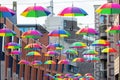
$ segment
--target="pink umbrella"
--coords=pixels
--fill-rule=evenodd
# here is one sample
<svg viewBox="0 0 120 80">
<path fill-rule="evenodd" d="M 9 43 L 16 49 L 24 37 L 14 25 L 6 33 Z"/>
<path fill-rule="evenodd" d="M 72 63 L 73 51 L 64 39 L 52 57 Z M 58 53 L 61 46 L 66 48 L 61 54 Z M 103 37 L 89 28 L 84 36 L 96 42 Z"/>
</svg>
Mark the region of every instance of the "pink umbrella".
<svg viewBox="0 0 120 80">
<path fill-rule="evenodd" d="M 66 59 L 62 60 L 61 60 L 57 63 L 60 64 L 70 64 L 70 61 Z"/>
</svg>

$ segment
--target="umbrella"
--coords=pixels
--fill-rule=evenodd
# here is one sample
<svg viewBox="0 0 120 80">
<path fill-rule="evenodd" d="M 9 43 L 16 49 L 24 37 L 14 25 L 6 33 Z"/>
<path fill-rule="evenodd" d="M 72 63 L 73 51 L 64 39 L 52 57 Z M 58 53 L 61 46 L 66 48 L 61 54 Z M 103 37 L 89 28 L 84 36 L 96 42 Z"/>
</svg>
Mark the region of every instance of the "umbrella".
<svg viewBox="0 0 120 80">
<path fill-rule="evenodd" d="M 76 50 L 72 49 L 68 49 L 63 52 L 66 54 L 73 54 L 78 55 L 78 52 Z"/>
<path fill-rule="evenodd" d="M 100 58 L 99 57 L 95 57 L 95 56 L 91 58 L 87 58 L 87 61 L 90 62 L 95 62 L 100 61 Z"/>
<path fill-rule="evenodd" d="M 55 77 L 51 75 L 52 74 L 46 73 L 45 76 L 48 76 L 53 79 Z"/>
<path fill-rule="evenodd" d="M 36 61 L 33 61 L 32 60 L 31 65 L 38 66 L 42 64 L 42 62 L 38 60 L 34 60 Z"/>
<path fill-rule="evenodd" d="M 28 56 L 34 56 L 38 57 L 41 56 L 39 52 L 35 51 L 30 51 L 32 52 L 29 52 L 25 55 Z"/>
<path fill-rule="evenodd" d="M 92 74 L 91 73 L 87 73 L 83 76 L 92 76 Z"/>
<path fill-rule="evenodd" d="M 47 9 L 41 6 L 30 6 L 24 10 L 21 14 L 22 16 L 27 17 L 37 17 L 48 16 L 50 13 Z"/>
<path fill-rule="evenodd" d="M 71 48 L 86 48 L 87 46 L 85 43 L 81 42 L 75 42 L 71 44 L 70 47 Z"/>
<path fill-rule="evenodd" d="M 71 61 L 74 62 L 84 62 L 84 58 L 75 58 Z"/>
<path fill-rule="evenodd" d="M 18 55 L 22 54 L 22 52 L 17 50 L 13 50 L 13 52 L 12 50 L 10 54 L 13 55 Z"/>
<path fill-rule="evenodd" d="M 53 76 L 58 77 L 63 76 L 64 75 L 58 73 Z"/>
<path fill-rule="evenodd" d="M 63 76 L 66 77 L 72 77 L 73 75 L 69 73 L 67 73 Z"/>
<path fill-rule="evenodd" d="M 120 4 L 116 3 L 106 3 L 100 6 L 100 7 L 96 9 L 96 12 L 100 14 L 120 14 Z"/>
<path fill-rule="evenodd" d="M 64 46 L 58 43 L 53 43 L 49 44 L 46 48 L 49 50 L 59 50 L 64 49 Z"/>
<path fill-rule="evenodd" d="M 15 42 L 11 42 L 7 43 L 4 47 L 7 49 L 17 49 L 21 48 L 21 45 Z"/>
<path fill-rule="evenodd" d="M 31 43 L 27 45 L 24 47 L 24 49 L 29 50 L 41 50 L 42 48 L 42 46 L 37 43 Z"/>
<path fill-rule="evenodd" d="M 79 73 L 77 73 L 72 76 L 78 77 L 79 76 L 83 76 Z"/>
<path fill-rule="evenodd" d="M 15 32 L 10 29 L 6 28 L 2 28 L 1 30 L 0 28 L 0 36 L 5 37 L 11 36 L 15 36 L 17 34 Z"/>
<path fill-rule="evenodd" d="M 20 64 L 30 64 L 29 61 L 23 60 L 21 60 L 17 63 Z"/>
<path fill-rule="evenodd" d="M 84 55 L 98 55 L 98 52 L 92 49 L 88 50 L 87 50 L 82 53 Z"/>
<path fill-rule="evenodd" d="M 86 11 L 85 11 L 81 8 L 75 7 L 71 6 L 73 7 L 67 7 L 61 11 L 58 15 L 61 16 L 84 16 L 88 15 Z"/>
<path fill-rule="evenodd" d="M 120 46 L 120 41 L 119 42 L 118 40 L 117 45 Z"/>
<path fill-rule="evenodd" d="M 15 12 L 12 10 L 4 6 L 0 6 L 0 18 L 2 18 L 3 16 L 3 18 L 7 17 L 11 17 L 11 16 L 15 15 Z"/>
<path fill-rule="evenodd" d="M 48 60 L 43 63 L 45 64 L 56 64 L 56 62 L 52 60 Z"/>
<path fill-rule="evenodd" d="M 70 61 L 66 59 L 65 59 L 58 61 L 58 64 L 70 64 Z"/>
<path fill-rule="evenodd" d="M 30 30 L 28 31 L 23 33 L 21 37 L 24 38 L 30 38 L 37 39 L 41 37 L 42 37 L 43 34 L 39 31 L 37 30 Z"/>
<path fill-rule="evenodd" d="M 109 46 L 110 44 L 110 42 L 106 40 L 98 39 L 99 40 L 95 40 L 92 44 L 92 46 Z"/>
<path fill-rule="evenodd" d="M 114 26 L 107 28 L 106 31 L 107 33 L 114 34 L 120 33 L 120 25 L 114 25 Z"/>
<path fill-rule="evenodd" d="M 95 29 L 91 28 L 83 28 L 79 29 L 76 33 L 76 34 L 81 35 L 97 35 L 98 33 Z"/>
<path fill-rule="evenodd" d="M 65 30 L 61 29 L 58 29 L 54 30 L 48 34 L 48 36 L 59 37 L 69 37 L 70 35 L 70 33 Z"/>
<path fill-rule="evenodd" d="M 116 49 L 112 48 L 104 48 L 102 51 L 102 53 L 116 53 L 118 51 Z"/>
<path fill-rule="evenodd" d="M 58 55 L 58 52 L 56 51 L 47 51 L 49 52 L 45 53 L 45 56 L 54 56 Z"/>
</svg>

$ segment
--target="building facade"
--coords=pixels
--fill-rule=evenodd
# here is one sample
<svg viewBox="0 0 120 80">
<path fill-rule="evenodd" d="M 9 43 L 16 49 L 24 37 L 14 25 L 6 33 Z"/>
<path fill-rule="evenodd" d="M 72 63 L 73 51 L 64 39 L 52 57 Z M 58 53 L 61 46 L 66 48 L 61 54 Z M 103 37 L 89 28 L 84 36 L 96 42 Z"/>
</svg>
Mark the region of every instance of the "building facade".
<svg viewBox="0 0 120 80">
<path fill-rule="evenodd" d="M 0 49 L 0 80 L 50 80 L 49 77 L 43 76 L 47 73 L 51 73 L 49 74 L 55 75 L 56 73 L 60 73 L 62 74 L 64 70 L 64 65 L 57 65 L 59 64 L 53 65 L 47 65 L 43 64 L 39 66 L 24 65 L 24 64 L 22 65 L 17 63 L 21 60 L 24 59 L 30 62 L 34 60 L 32 57 L 27 57 L 26 54 L 30 51 L 26 51 L 24 48 L 27 44 L 34 43 L 32 42 L 39 44 L 43 47 L 42 50 L 38 51 L 41 53 L 41 57 L 36 58 L 34 59 L 40 60 L 44 63 L 45 61 L 50 59 L 55 61 L 56 62 L 60 60 L 60 58 L 66 59 L 65 58 L 64 56 L 60 57 L 59 56 L 57 57 L 45 57 L 44 54 L 45 53 L 47 52 L 46 45 L 50 44 L 49 43 L 49 40 L 47 34 L 49 33 L 43 33 L 43 37 L 41 39 L 33 41 L 35 40 L 31 39 L 25 39 L 21 38 L 22 33 L 17 26 L 13 24 L 10 20 L 5 18 L 6 19 L 0 18 L 0 26 L 1 24 L 0 28 L 1 28 L 5 27 L 10 29 L 16 32 L 16 36 L 12 37 L 0 37 L 0 46 L 1 44 Z M 23 47 L 19 50 L 23 53 L 22 54 L 17 56 L 12 56 L 8 54 L 12 51 L 10 50 L 8 50 L 3 47 L 9 42 L 16 42 L 18 43 Z"/>
</svg>

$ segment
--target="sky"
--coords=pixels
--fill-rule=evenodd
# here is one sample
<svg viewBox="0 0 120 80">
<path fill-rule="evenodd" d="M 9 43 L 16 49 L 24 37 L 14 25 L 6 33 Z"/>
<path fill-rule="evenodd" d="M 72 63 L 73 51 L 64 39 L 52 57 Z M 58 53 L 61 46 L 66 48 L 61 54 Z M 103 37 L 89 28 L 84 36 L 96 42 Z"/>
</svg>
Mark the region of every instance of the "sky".
<svg viewBox="0 0 120 80">
<path fill-rule="evenodd" d="M 63 10 L 63 9 L 67 7 L 71 7 L 73 3 L 73 6 L 78 7 L 79 7 L 85 10 L 88 14 L 87 16 L 83 16 L 77 17 L 78 25 L 83 26 L 89 26 L 94 27 L 94 6 L 92 5 L 100 5 L 106 3 L 106 0 L 53 0 L 54 10 L 55 15 L 53 16 L 58 16 L 57 14 Z M 46 9 L 50 4 L 50 0 L 0 0 L 0 4 L 3 6 L 5 6 L 11 8 L 12 8 L 12 3 L 13 1 L 17 1 L 17 23 L 20 24 L 35 24 L 37 19 L 37 24 L 41 24 L 41 25 L 45 23 L 45 21 L 46 17 L 41 17 L 36 19 L 34 18 L 27 18 L 20 15 L 28 6 L 34 6 L 34 4 L 45 7 Z M 83 25 L 80 25 L 81 24 Z"/>
</svg>

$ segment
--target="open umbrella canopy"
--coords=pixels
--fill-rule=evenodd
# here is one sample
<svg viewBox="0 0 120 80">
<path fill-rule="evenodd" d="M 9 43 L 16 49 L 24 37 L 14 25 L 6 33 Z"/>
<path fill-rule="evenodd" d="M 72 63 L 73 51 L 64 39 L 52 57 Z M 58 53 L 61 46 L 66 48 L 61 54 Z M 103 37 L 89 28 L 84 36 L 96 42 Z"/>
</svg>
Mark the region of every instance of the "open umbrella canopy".
<svg viewBox="0 0 120 80">
<path fill-rule="evenodd" d="M 54 30 L 48 34 L 48 36 L 59 37 L 69 37 L 70 35 L 71 34 L 67 31 L 62 29 L 58 29 Z"/>
<path fill-rule="evenodd" d="M 95 40 L 92 44 L 92 46 L 109 46 L 110 44 L 110 42 L 106 40 L 98 39 L 99 40 Z"/>
<path fill-rule="evenodd" d="M 38 60 L 34 60 L 36 61 L 32 61 L 30 64 L 34 66 L 38 66 L 42 64 L 42 62 Z"/>
<path fill-rule="evenodd" d="M 70 47 L 71 48 L 86 48 L 87 46 L 85 43 L 81 42 L 75 42 L 71 44 Z"/>
<path fill-rule="evenodd" d="M 24 49 L 29 50 L 41 50 L 42 48 L 42 46 L 40 44 L 36 43 L 31 43 L 27 45 L 24 47 Z"/>
<path fill-rule="evenodd" d="M 21 60 L 17 63 L 20 64 L 30 64 L 30 62 L 26 60 Z"/>
<path fill-rule="evenodd" d="M 40 31 L 36 30 L 28 30 L 28 31 L 23 33 L 21 37 L 24 38 L 30 38 L 37 39 L 43 36 L 43 35 Z"/>
<path fill-rule="evenodd" d="M 88 63 L 89 62 L 96 62 L 100 61 L 100 58 L 98 57 L 93 56 L 95 57 L 87 58 Z"/>
<path fill-rule="evenodd" d="M 66 59 L 65 59 L 58 61 L 58 64 L 70 64 L 70 61 Z"/>
<path fill-rule="evenodd" d="M 116 3 L 106 3 L 102 5 L 96 9 L 96 12 L 100 14 L 120 14 L 120 4 Z"/>
<path fill-rule="evenodd" d="M 102 51 L 102 53 L 116 53 L 118 51 L 116 49 L 112 48 L 104 48 Z"/>
<path fill-rule="evenodd" d="M 79 76 L 83 76 L 79 73 L 77 73 L 72 76 L 78 77 Z"/>
<path fill-rule="evenodd" d="M 72 49 L 68 49 L 63 52 L 66 54 L 71 54 L 78 55 L 78 52 L 76 50 Z"/>
<path fill-rule="evenodd" d="M 92 76 L 92 74 L 91 73 L 87 73 L 83 76 Z"/>
<path fill-rule="evenodd" d="M 32 52 L 29 52 L 25 55 L 28 56 L 34 56 L 38 57 L 41 56 L 39 52 L 35 51 L 30 51 Z"/>
<path fill-rule="evenodd" d="M 50 11 L 49 11 L 45 8 L 41 6 L 30 6 L 26 8 L 21 14 L 22 16 L 27 17 L 37 17 L 48 16 L 50 13 Z"/>
<path fill-rule="evenodd" d="M 56 62 L 52 60 L 48 60 L 43 63 L 45 64 L 56 64 Z"/>
<path fill-rule="evenodd" d="M 84 55 L 98 55 L 98 52 L 92 49 L 88 50 L 87 50 L 82 53 Z"/>
<path fill-rule="evenodd" d="M 76 34 L 81 35 L 88 35 L 86 36 L 93 35 L 97 35 L 98 33 L 95 29 L 91 28 L 83 28 L 79 29 L 76 33 Z"/>
<path fill-rule="evenodd" d="M 10 54 L 13 55 L 18 55 L 22 54 L 22 52 L 17 50 L 13 50 L 13 52 L 12 50 Z"/>
<path fill-rule="evenodd" d="M 0 6 L 0 18 L 10 17 L 16 14 L 15 13 L 13 10 L 12 10 L 4 6 Z"/>
<path fill-rule="evenodd" d="M 3 28 L 1 29 L 0 30 L 0 36 L 5 37 L 11 36 L 15 36 L 17 34 L 12 30 L 7 28 Z"/>
<path fill-rule="evenodd" d="M 84 58 L 75 58 L 71 61 L 74 62 L 84 62 L 85 61 Z"/>
<path fill-rule="evenodd" d="M 115 34 L 120 33 L 120 25 L 114 25 L 114 26 L 107 28 L 105 32 L 112 34 Z"/>
<path fill-rule="evenodd" d="M 17 49 L 21 48 L 21 45 L 15 42 L 11 42 L 7 43 L 4 47 L 7 49 Z"/>
<path fill-rule="evenodd" d="M 55 56 L 59 54 L 57 51 L 47 51 L 49 52 L 45 53 L 45 56 Z"/>
<path fill-rule="evenodd" d="M 49 50 L 60 50 L 64 49 L 64 46 L 58 43 L 52 43 L 46 46 L 48 47 L 45 47 Z"/>
<path fill-rule="evenodd" d="M 67 7 L 65 8 L 57 15 L 62 16 L 84 16 L 88 15 L 86 11 L 85 12 L 82 8 L 74 7 Z"/>
</svg>

